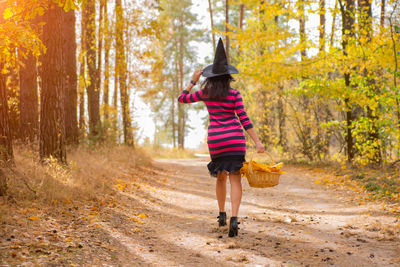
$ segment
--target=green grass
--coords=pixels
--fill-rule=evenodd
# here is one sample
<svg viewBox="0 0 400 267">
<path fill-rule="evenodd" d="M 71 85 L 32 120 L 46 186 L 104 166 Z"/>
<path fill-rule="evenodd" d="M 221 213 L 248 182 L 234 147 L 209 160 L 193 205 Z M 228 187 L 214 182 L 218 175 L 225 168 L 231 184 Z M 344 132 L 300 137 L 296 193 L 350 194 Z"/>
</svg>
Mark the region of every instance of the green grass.
<svg viewBox="0 0 400 267">
<path fill-rule="evenodd" d="M 351 178 L 352 180 L 356 180 L 366 191 L 370 193 L 373 198 L 381 199 L 382 198 L 393 199 L 397 199 L 400 194 L 400 174 L 397 170 L 397 172 L 381 170 L 370 170 L 362 172 L 352 175 Z"/>
</svg>

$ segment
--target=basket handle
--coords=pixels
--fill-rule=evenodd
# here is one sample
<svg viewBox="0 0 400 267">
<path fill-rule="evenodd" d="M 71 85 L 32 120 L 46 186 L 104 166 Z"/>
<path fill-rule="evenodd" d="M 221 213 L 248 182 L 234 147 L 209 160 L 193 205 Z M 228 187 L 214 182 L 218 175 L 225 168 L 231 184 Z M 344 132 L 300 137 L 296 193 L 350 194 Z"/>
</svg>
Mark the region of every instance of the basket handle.
<svg viewBox="0 0 400 267">
<path fill-rule="evenodd" d="M 273 162 L 273 158 L 271 154 L 265 151 L 262 153 L 256 153 L 259 154 L 266 154 L 269 158 L 271 160 L 271 164 Z M 252 160 L 255 153 L 256 152 L 252 152 L 250 158 L 250 162 Z"/>
</svg>

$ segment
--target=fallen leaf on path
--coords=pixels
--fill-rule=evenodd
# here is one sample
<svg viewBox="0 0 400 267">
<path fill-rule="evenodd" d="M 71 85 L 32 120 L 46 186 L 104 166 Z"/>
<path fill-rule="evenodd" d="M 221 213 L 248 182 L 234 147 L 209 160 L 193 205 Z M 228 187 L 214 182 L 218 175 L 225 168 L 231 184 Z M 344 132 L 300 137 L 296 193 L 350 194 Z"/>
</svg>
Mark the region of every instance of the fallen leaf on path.
<svg viewBox="0 0 400 267">
<path fill-rule="evenodd" d="M 27 219 L 31 220 L 39 220 L 40 218 L 36 216 L 32 216 Z"/>
</svg>

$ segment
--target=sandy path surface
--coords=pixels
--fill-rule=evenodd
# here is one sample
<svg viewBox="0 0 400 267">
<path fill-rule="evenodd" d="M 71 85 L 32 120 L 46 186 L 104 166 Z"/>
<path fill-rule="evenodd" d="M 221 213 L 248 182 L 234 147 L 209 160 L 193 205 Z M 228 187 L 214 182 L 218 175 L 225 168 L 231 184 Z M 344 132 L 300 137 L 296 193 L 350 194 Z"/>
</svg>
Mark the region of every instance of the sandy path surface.
<svg viewBox="0 0 400 267">
<path fill-rule="evenodd" d="M 397 218 L 383 212 L 374 204 L 360 205 L 354 201 L 349 192 L 332 190 L 314 182 L 316 178 L 299 168 L 287 167 L 279 185 L 273 188 L 263 189 L 249 188 L 247 180 L 243 180 L 243 197 L 239 214 L 240 228 L 238 237 L 228 238 L 228 227 L 217 228 L 217 219 L 218 212 L 215 194 L 215 178 L 209 177 L 206 169 L 207 159 L 159 159 L 153 164 L 158 167 L 144 184 L 138 185 L 139 190 L 122 192 L 122 200 L 126 207 L 141 207 L 138 211 L 149 215 L 135 231 L 122 223 L 130 211 L 126 210 L 109 218 L 109 223 L 104 223 L 104 228 L 125 247 L 125 260 L 119 257 L 119 261 L 124 265 L 171 266 L 359 266 L 400 266 L 400 239 L 395 230 L 399 223 Z M 230 211 L 229 184 L 226 208 L 229 220 Z"/>
</svg>

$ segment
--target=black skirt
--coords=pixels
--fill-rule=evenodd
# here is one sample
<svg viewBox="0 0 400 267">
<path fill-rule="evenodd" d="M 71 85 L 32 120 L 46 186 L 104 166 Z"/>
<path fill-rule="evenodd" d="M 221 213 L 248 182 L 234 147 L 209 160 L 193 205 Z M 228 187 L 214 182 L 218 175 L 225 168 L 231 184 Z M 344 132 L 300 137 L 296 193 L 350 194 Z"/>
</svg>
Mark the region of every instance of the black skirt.
<svg viewBox="0 0 400 267">
<path fill-rule="evenodd" d="M 214 159 L 210 162 L 209 162 L 207 166 L 210 174 L 212 176 L 217 177 L 218 174 L 224 171 L 227 171 L 228 173 L 236 171 L 239 171 L 243 166 L 243 162 L 245 162 L 245 156 L 241 155 L 239 156 L 229 156 L 221 157 Z"/>
</svg>

